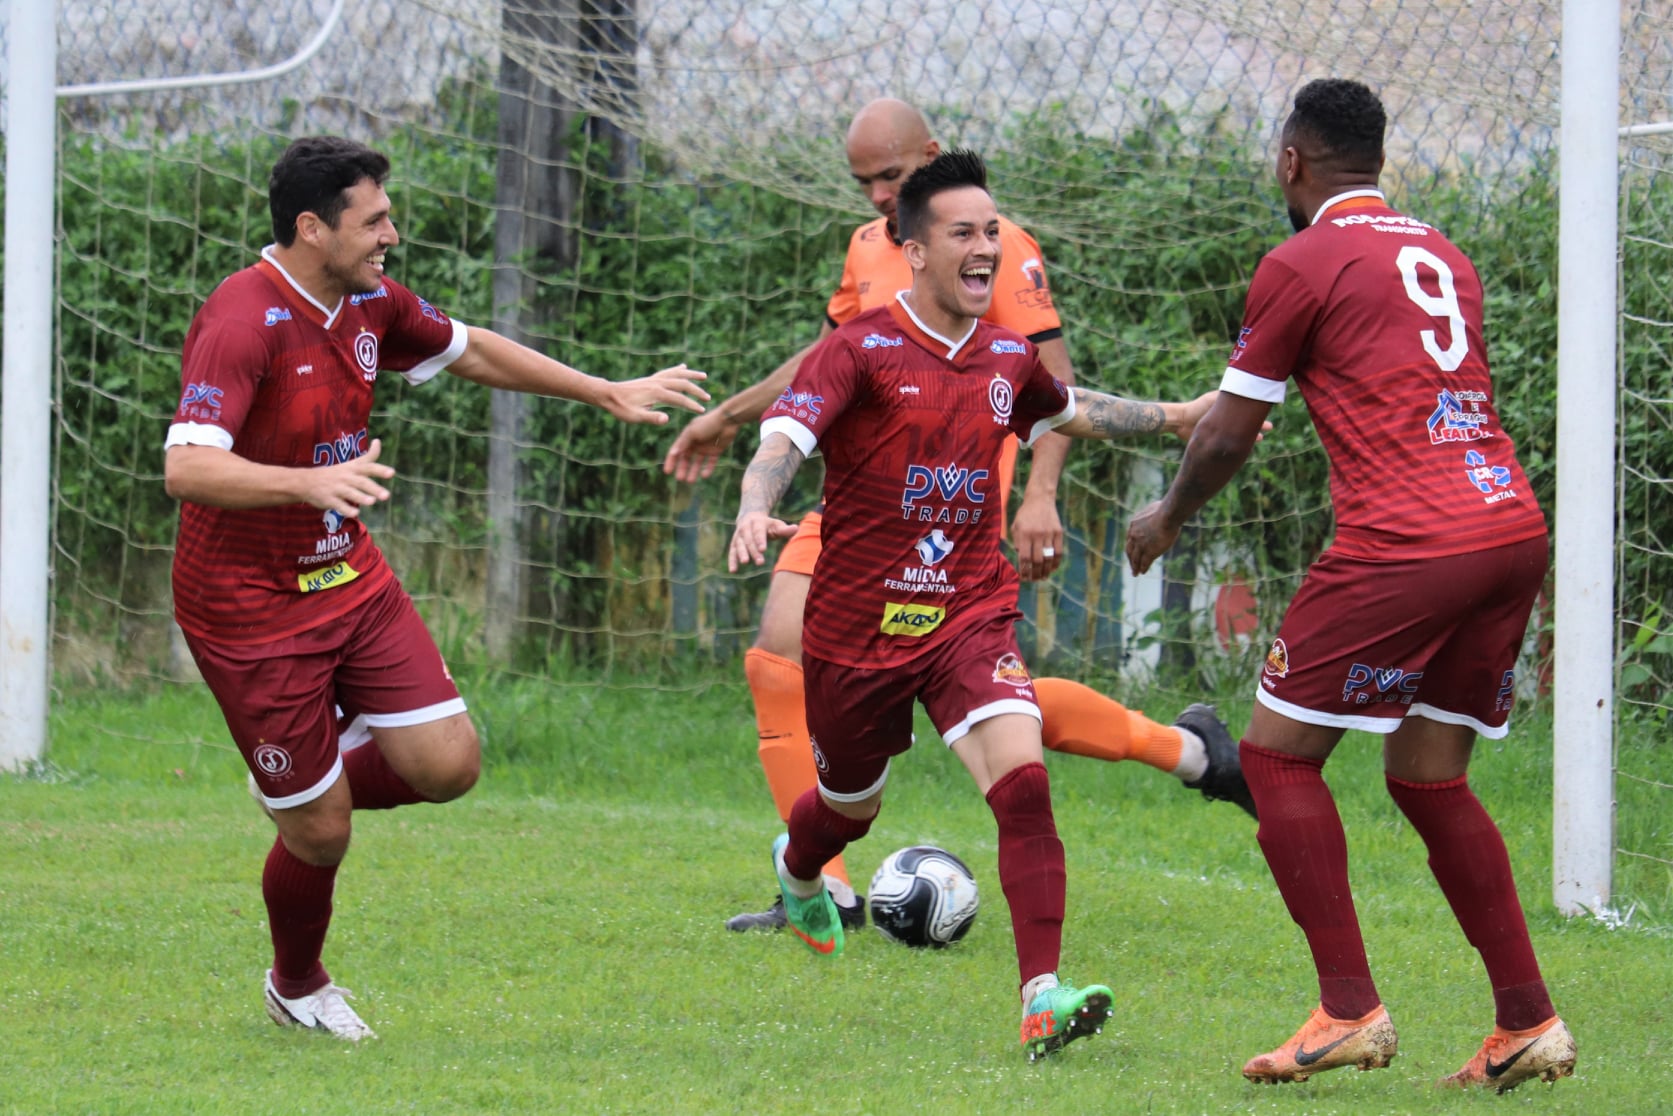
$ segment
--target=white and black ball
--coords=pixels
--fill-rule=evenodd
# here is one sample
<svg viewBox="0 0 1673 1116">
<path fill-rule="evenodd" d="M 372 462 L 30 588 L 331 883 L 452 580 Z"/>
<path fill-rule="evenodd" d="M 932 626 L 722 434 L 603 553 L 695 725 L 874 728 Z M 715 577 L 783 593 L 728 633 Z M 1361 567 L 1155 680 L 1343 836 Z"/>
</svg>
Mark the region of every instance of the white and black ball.
<svg viewBox="0 0 1673 1116">
<path fill-rule="evenodd" d="M 967 865 L 952 853 L 934 846 L 914 846 L 897 850 L 884 860 L 872 879 L 868 903 L 872 923 L 889 939 L 914 947 L 942 948 L 959 940 L 969 932 L 977 913 L 979 901 L 977 882 Z"/>
</svg>

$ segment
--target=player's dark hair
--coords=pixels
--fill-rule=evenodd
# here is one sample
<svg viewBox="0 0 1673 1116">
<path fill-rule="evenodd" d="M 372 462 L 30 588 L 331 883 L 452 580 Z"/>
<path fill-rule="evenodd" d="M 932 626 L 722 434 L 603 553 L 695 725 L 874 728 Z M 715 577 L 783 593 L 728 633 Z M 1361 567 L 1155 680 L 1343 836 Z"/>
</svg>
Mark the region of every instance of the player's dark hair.
<svg viewBox="0 0 1673 1116">
<path fill-rule="evenodd" d="M 289 144 L 273 167 L 269 182 L 269 203 L 275 243 L 287 248 L 295 241 L 297 217 L 311 211 L 333 230 L 348 204 L 347 190 L 366 178 L 381 186 L 390 170 L 388 157 L 356 141 L 334 136 L 301 137 Z"/>
<path fill-rule="evenodd" d="M 1385 109 L 1377 95 L 1363 83 L 1349 79 L 1330 78 L 1311 81 L 1296 94 L 1295 107 L 1285 125 L 1286 131 L 1303 134 L 1319 144 L 1323 157 L 1357 170 L 1376 170 L 1382 153 L 1387 120 Z"/>
<path fill-rule="evenodd" d="M 987 171 L 982 157 L 970 149 L 951 149 L 939 155 L 913 172 L 902 185 L 896 197 L 896 230 L 900 240 L 917 239 L 923 233 L 929 219 L 929 202 L 935 195 L 948 190 L 972 186 L 987 190 Z"/>
</svg>

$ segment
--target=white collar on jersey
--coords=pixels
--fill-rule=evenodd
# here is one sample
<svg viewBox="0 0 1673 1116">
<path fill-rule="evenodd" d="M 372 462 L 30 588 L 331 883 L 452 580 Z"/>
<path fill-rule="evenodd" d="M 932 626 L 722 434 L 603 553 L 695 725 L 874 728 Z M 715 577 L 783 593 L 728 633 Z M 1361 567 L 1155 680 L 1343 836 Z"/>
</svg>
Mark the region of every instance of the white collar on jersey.
<svg viewBox="0 0 1673 1116">
<path fill-rule="evenodd" d="M 916 313 L 906 298 L 910 290 L 897 291 L 896 299 L 906 311 L 909 316 L 922 332 L 947 347 L 946 358 L 952 360 L 969 340 L 975 331 L 978 323 L 974 319 L 964 336 L 955 342 L 931 330 Z"/>
<path fill-rule="evenodd" d="M 275 245 L 269 244 L 261 250 L 262 258 L 276 269 L 296 292 L 300 296 L 319 310 L 325 319 L 325 327 L 328 331 L 333 325 L 344 304 L 341 298 L 335 308 L 327 308 L 305 290 L 285 269 L 278 261 L 274 252 Z"/>
<path fill-rule="evenodd" d="M 1350 199 L 1364 197 L 1373 197 L 1386 203 L 1385 195 L 1378 189 L 1371 188 L 1348 191 L 1334 196 L 1324 202 L 1312 219 L 1311 224 L 1316 224 L 1326 211 L 1335 205 Z"/>
</svg>

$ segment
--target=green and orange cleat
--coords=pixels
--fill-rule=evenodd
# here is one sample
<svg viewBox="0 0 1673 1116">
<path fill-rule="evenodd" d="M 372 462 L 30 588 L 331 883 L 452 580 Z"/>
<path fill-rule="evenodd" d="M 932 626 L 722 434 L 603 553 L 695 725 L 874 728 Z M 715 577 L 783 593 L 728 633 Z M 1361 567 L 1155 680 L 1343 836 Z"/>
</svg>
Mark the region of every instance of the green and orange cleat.
<svg viewBox="0 0 1673 1116">
<path fill-rule="evenodd" d="M 1052 1055 L 1074 1040 L 1101 1032 L 1104 1022 L 1113 1014 L 1111 989 L 1102 985 L 1091 985 L 1081 988 L 1060 984 L 1037 992 L 1023 1013 L 1020 1035 L 1021 1047 L 1030 1062 Z"/>
<path fill-rule="evenodd" d="M 791 890 L 783 865 L 783 851 L 789 842 L 789 834 L 781 834 L 773 843 L 773 859 L 775 874 L 778 878 L 785 919 L 789 929 L 810 949 L 821 956 L 836 957 L 843 952 L 845 941 L 843 925 L 838 909 L 821 876 L 817 894 L 808 898 L 799 897 Z"/>
</svg>

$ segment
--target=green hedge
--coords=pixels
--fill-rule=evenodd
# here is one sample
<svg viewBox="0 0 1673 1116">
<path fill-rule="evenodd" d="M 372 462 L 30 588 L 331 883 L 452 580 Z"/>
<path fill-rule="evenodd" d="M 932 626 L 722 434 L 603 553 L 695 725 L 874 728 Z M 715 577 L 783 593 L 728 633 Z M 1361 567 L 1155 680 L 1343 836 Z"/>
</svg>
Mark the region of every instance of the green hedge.
<svg viewBox="0 0 1673 1116">
<path fill-rule="evenodd" d="M 193 312 L 221 277 L 248 263 L 269 238 L 263 183 L 280 143 L 270 137 L 127 146 L 65 132 L 60 151 L 58 605 L 63 621 L 122 644 L 166 615 L 166 564 L 177 511 L 162 489 L 160 443 L 179 390 L 178 349 Z M 1083 136 L 1061 117 L 1017 127 L 1012 148 L 992 155 L 997 195 L 1042 241 L 1080 380 L 1132 396 L 1181 396 L 1214 386 L 1241 317 L 1243 293 L 1257 260 L 1288 231 L 1265 156 L 1208 127 L 1190 131 L 1164 116 L 1118 145 Z M 712 373 L 719 395 L 754 380 L 815 334 L 855 214 L 812 207 L 746 183 L 697 183 L 653 158 L 642 183 L 613 184 L 590 147 L 577 141 L 587 189 L 574 272 L 543 275 L 532 315 L 553 354 L 589 372 L 622 379 L 683 359 Z M 597 663 L 643 645 L 659 658 L 691 648 L 692 639 L 665 639 L 671 595 L 697 593 L 698 628 L 735 638 L 748 632 L 762 583 L 715 572 L 739 473 L 754 444 L 745 436 L 715 480 L 683 492 L 656 468 L 672 435 L 668 428 L 625 427 L 588 408 L 538 402 L 523 433 L 531 617 L 528 666 L 558 656 Z M 1483 208 L 1475 182 L 1438 180 L 1398 204 L 1449 232 L 1474 259 L 1488 289 L 1487 326 L 1501 412 L 1548 513 L 1554 510 L 1556 200 L 1551 166 L 1536 164 Z M 489 394 L 459 381 L 408 390 L 396 379 L 380 387 L 379 429 L 402 475 L 403 495 L 377 529 L 411 545 L 401 571 L 416 592 L 447 596 L 454 581 L 480 581 Z M 392 265 L 400 280 L 469 323 L 490 322 L 495 154 L 491 143 L 410 129 L 384 139 L 397 167 L 391 187 L 404 240 Z M 1291 405 L 1241 480 L 1206 509 L 1191 545 L 1204 557 L 1227 550 L 1275 610 L 1330 532 L 1326 463 L 1299 405 Z M 1092 541 L 1087 577 L 1109 579 L 1118 560 L 1132 455 L 1087 447 L 1073 452 L 1062 504 L 1077 538 Z M 1623 583 L 1640 596 L 1662 592 L 1653 567 L 1673 516 L 1666 484 L 1629 486 L 1622 520 L 1643 544 L 1623 553 Z M 1627 458 L 1651 477 L 1673 477 L 1673 450 L 1653 408 L 1628 408 L 1621 418 Z M 1673 397 L 1663 340 L 1654 328 L 1626 329 L 1629 377 Z M 1629 240 L 1625 283 L 1653 299 L 1657 274 Z M 1673 218 L 1673 202 L 1649 193 L 1628 219 L 1655 228 Z M 692 585 L 668 581 L 678 551 L 699 571 Z M 1174 625 L 1181 647 L 1203 636 Z M 469 130 L 491 137 L 492 120 L 476 120 Z M 1176 450 L 1156 455 L 1171 470 Z"/>
</svg>

